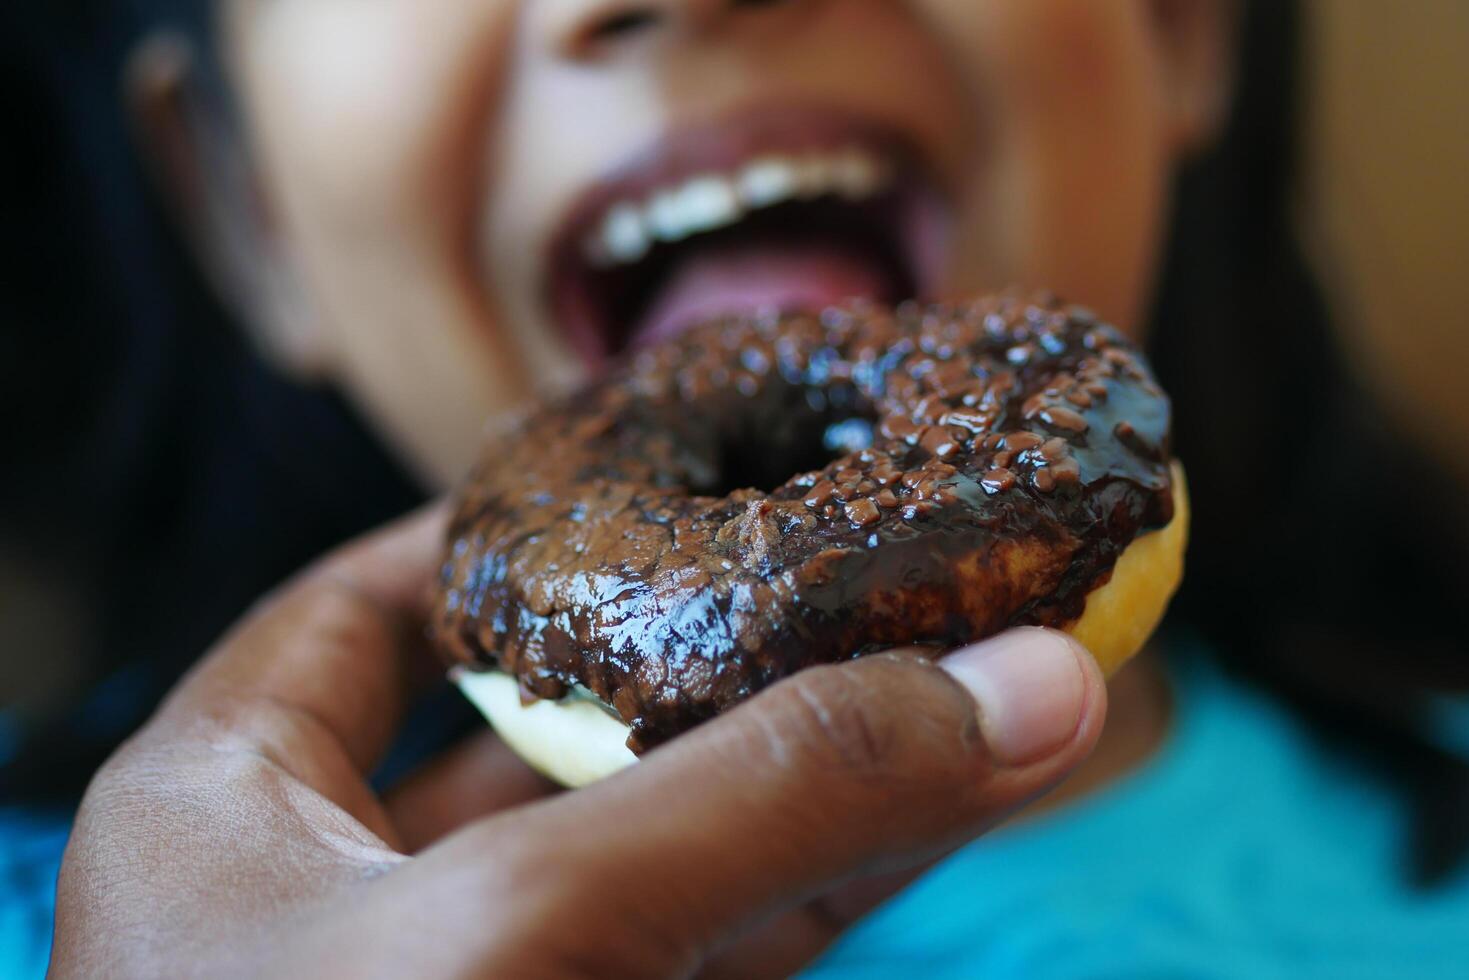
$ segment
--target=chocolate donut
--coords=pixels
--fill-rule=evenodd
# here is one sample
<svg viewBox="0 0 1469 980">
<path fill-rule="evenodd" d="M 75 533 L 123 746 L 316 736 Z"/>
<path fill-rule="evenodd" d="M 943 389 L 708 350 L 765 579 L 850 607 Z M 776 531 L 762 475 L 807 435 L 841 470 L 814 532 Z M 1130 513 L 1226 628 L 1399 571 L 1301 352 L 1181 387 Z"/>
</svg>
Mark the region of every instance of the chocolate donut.
<svg viewBox="0 0 1469 980">
<path fill-rule="evenodd" d="M 467 484 L 452 524 L 434 633 L 441 647 L 465 669 L 513 675 L 522 699 L 597 705 L 627 726 L 627 747 L 639 753 L 697 725 L 796 671 L 899 645 L 954 647 L 1020 624 L 1073 628 L 1134 538 L 1170 524 L 1183 494 L 1170 464 L 1170 405 L 1143 358 L 1116 329 L 1054 299 L 1007 294 L 960 306 L 851 307 L 804 315 L 728 319 L 695 328 L 671 344 L 638 354 L 622 371 L 526 419 L 509 437 L 494 440 Z M 1182 531 L 1165 547 L 1157 584 L 1108 597 L 1121 616 L 1092 645 L 1122 644 L 1103 661 L 1125 658 L 1150 632 L 1177 581 Z"/>
</svg>

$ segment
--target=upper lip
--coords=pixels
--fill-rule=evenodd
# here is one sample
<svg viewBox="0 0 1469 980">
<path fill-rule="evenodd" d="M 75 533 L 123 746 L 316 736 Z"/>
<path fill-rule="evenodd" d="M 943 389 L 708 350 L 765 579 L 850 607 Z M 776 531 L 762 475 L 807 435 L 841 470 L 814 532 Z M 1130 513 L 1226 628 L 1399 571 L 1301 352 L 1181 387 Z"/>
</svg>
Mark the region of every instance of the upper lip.
<svg viewBox="0 0 1469 980">
<path fill-rule="evenodd" d="M 604 232 L 612 221 L 620 221 L 629 234 L 637 235 L 635 224 L 641 218 L 642 234 L 671 241 L 704 230 L 688 211 L 676 216 L 683 220 L 662 237 L 656 226 L 660 207 L 681 191 L 702 195 L 710 228 L 736 220 L 722 213 L 732 203 L 720 201 L 720 184 L 739 187 L 741 177 L 772 161 L 837 160 L 840 173 L 826 173 L 822 190 L 839 192 L 848 185 L 854 193 L 888 183 L 901 173 L 932 186 L 932 172 L 913 141 L 892 125 L 831 108 L 753 106 L 708 122 L 679 127 L 613 168 L 579 194 L 565 212 L 548 244 L 545 287 L 549 294 L 565 276 L 592 265 L 640 259 L 635 236 L 616 254 L 608 254 Z M 749 202 L 735 201 L 733 206 L 743 209 Z"/>
</svg>

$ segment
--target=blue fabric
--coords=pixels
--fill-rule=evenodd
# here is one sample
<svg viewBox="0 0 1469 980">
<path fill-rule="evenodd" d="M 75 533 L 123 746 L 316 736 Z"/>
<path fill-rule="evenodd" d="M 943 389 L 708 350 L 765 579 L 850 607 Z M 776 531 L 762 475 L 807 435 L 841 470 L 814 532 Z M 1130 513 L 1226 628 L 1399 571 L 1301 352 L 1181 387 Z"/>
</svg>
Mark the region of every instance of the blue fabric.
<svg viewBox="0 0 1469 980">
<path fill-rule="evenodd" d="M 70 825 L 69 814 L 14 808 L 0 809 L 0 977 L 22 980 L 43 976 L 48 962 L 52 930 L 56 878 Z"/>
<path fill-rule="evenodd" d="M 893 977 L 1069 978 L 1409 978 L 1469 978 L 1469 869 L 1429 893 L 1410 890 L 1401 874 L 1406 815 L 1394 795 L 1317 745 L 1283 709 L 1225 677 L 1203 657 L 1183 657 L 1175 668 L 1176 720 L 1168 741 L 1141 770 L 1076 805 L 1001 830 L 957 853 L 850 931 L 806 976 L 813 978 Z M 1464 711 L 1441 715 L 1455 730 L 1469 725 Z M 1445 742 L 1464 736 L 1446 731 Z"/>
</svg>

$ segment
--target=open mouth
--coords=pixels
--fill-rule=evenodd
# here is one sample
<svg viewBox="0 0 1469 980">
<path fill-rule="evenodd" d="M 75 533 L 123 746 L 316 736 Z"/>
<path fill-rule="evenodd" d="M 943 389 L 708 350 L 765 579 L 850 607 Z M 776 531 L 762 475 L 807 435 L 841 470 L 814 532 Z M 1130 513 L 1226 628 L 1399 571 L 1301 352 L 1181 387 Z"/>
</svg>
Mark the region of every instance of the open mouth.
<svg viewBox="0 0 1469 980">
<path fill-rule="evenodd" d="M 828 113 L 783 112 L 752 115 L 711 128 L 674 134 L 650 152 L 586 192 L 551 243 L 549 285 L 552 310 L 576 348 L 594 366 L 624 351 L 670 339 L 690 325 L 720 315 L 822 308 L 859 297 L 891 302 L 932 293 L 946 229 L 946 205 L 915 147 L 892 130 Z"/>
</svg>

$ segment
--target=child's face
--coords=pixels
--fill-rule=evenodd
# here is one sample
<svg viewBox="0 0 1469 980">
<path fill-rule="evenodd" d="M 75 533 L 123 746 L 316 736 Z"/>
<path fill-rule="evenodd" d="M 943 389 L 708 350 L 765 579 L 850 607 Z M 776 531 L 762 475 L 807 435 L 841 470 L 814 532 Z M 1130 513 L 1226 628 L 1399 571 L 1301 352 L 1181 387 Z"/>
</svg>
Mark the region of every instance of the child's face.
<svg viewBox="0 0 1469 980">
<path fill-rule="evenodd" d="M 1170 173 L 1182 151 L 1203 137 L 1224 99 L 1225 0 L 373 0 L 228 0 L 230 49 L 271 221 L 304 280 L 334 368 L 407 456 L 434 480 L 449 480 L 471 459 L 484 421 L 536 391 L 568 383 L 627 345 L 667 335 L 692 316 L 747 307 L 837 301 L 851 294 L 953 296 L 1017 282 L 1049 287 L 1130 327 L 1141 320 L 1163 229 Z"/>
</svg>

